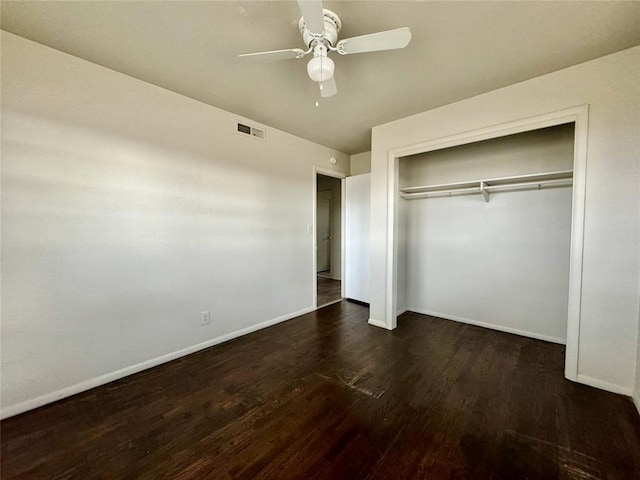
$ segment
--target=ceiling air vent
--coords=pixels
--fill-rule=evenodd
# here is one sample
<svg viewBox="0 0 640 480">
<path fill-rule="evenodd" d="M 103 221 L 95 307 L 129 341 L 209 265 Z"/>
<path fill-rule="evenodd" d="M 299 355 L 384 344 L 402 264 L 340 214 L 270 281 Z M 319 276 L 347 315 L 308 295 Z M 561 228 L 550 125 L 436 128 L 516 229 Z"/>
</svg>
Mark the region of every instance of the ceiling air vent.
<svg viewBox="0 0 640 480">
<path fill-rule="evenodd" d="M 265 131 L 239 122 L 237 124 L 237 132 L 244 135 L 248 135 L 261 140 L 266 140 Z"/>
</svg>

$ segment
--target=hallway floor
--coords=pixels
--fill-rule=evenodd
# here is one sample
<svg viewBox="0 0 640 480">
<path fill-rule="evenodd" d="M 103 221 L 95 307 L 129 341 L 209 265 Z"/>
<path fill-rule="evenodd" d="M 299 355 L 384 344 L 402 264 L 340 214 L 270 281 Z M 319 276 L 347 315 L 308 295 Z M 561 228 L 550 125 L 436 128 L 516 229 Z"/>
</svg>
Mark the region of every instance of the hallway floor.
<svg viewBox="0 0 640 480">
<path fill-rule="evenodd" d="M 317 304 L 318 308 L 337 301 L 341 299 L 341 280 L 336 280 L 322 276 L 319 273 L 317 277 Z"/>
</svg>

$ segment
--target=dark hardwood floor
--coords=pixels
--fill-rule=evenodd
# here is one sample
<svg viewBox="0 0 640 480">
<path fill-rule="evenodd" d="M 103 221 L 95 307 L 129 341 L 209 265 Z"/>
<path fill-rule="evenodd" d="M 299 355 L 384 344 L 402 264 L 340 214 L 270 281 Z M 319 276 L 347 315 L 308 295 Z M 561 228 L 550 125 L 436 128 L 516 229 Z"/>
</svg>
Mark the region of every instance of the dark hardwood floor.
<svg viewBox="0 0 640 480">
<path fill-rule="evenodd" d="M 341 299 L 341 281 L 318 275 L 317 278 L 317 302 L 318 308 Z"/>
<path fill-rule="evenodd" d="M 392 479 L 640 479 L 640 419 L 630 399 L 571 382 L 562 378 L 564 347 L 557 345 L 412 313 L 402 315 L 394 332 L 367 326 L 368 308 L 345 301 L 2 422 L 2 479 L 14 479 Z"/>
</svg>

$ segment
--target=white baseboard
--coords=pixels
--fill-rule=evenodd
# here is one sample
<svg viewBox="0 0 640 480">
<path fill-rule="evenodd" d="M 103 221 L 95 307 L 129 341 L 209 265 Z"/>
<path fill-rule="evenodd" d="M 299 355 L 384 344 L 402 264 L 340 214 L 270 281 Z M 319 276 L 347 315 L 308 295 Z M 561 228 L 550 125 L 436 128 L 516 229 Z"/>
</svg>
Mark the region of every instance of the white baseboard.
<svg viewBox="0 0 640 480">
<path fill-rule="evenodd" d="M 632 399 L 637 409 L 639 414 L 640 414 L 640 392 L 639 392 L 636 394 L 632 395 Z"/>
<path fill-rule="evenodd" d="M 578 374 L 576 378 L 577 382 L 614 393 L 620 394 L 628 396 L 632 396 L 633 392 L 632 388 L 622 386 L 580 374 Z"/>
<path fill-rule="evenodd" d="M 396 312 L 396 316 L 399 316 L 403 314 L 409 310 L 406 308 L 402 308 L 404 309 L 401 309 Z"/>
<path fill-rule="evenodd" d="M 198 344 L 176 351 L 112 372 L 108 373 L 44 395 L 2 408 L 0 412 L 0 419 L 4 419 L 91 389 L 159 365 L 196 352 L 228 341 L 253 332 L 294 318 L 314 311 L 314 308 L 306 308 L 301 310 L 244 328 Z"/>
<path fill-rule="evenodd" d="M 368 323 L 370 325 L 382 328 L 387 329 L 386 323 L 384 321 L 378 320 L 371 318 L 369 318 Z"/>
<path fill-rule="evenodd" d="M 407 310 L 418 313 L 441 318 L 491 329 L 508 333 L 510 333 L 559 344 L 566 345 L 566 340 L 564 339 L 545 335 L 513 328 L 469 319 L 461 317 L 446 314 L 438 312 L 428 311 L 420 308 L 408 307 Z"/>
</svg>

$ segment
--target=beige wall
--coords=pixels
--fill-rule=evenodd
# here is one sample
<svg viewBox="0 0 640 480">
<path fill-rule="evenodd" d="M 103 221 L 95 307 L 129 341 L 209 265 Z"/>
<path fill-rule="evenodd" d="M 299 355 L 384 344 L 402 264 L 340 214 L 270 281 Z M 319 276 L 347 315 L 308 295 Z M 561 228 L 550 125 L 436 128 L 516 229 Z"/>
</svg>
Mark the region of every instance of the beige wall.
<svg viewBox="0 0 640 480">
<path fill-rule="evenodd" d="M 357 175 L 366 174 L 371 172 L 371 152 L 370 151 L 352 155 L 351 154 L 350 161 L 350 175 Z"/>
<path fill-rule="evenodd" d="M 235 133 L 238 116 L 7 33 L 2 35 L 2 416 L 15 414 L 313 309 L 314 274 L 313 269 L 313 236 L 309 230 L 313 221 L 314 165 L 347 175 L 350 156 L 265 126 L 266 142 Z M 211 324 L 200 326 L 200 312 L 211 310 Z M 328 162 L 331 155 L 339 159 L 335 167 Z"/>
<path fill-rule="evenodd" d="M 372 292 L 371 315 L 373 321 L 386 322 L 387 213 L 388 181 L 387 155 L 389 150 L 587 104 L 589 111 L 583 269 L 578 374 L 582 381 L 610 390 L 631 394 L 635 381 L 639 310 L 640 238 L 639 194 L 640 190 L 640 46 L 621 52 L 374 128 L 372 136 L 372 235 L 371 268 Z"/>
<path fill-rule="evenodd" d="M 635 390 L 633 396 L 633 400 L 640 414 L 640 317 L 639 319 L 639 323 L 638 342 L 637 340 L 638 346 L 637 352 L 636 367 L 636 377 Z"/>
</svg>

